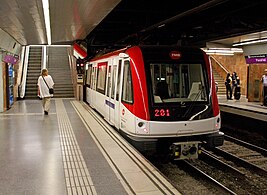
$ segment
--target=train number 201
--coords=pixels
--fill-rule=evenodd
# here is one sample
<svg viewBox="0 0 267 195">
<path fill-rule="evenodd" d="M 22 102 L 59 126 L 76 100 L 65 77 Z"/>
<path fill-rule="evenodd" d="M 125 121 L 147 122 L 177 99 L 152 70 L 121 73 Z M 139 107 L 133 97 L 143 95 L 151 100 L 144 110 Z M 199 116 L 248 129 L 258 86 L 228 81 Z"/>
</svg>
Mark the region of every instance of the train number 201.
<svg viewBox="0 0 267 195">
<path fill-rule="evenodd" d="M 154 115 L 156 116 L 154 117 L 169 117 L 170 115 L 169 109 L 155 109 Z"/>
</svg>

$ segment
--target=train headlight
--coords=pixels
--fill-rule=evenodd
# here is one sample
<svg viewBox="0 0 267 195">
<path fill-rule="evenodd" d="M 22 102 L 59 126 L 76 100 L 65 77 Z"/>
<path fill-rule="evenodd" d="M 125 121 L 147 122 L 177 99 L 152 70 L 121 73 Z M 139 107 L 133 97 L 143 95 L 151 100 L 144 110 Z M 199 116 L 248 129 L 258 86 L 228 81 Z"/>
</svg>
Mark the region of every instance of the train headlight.
<svg viewBox="0 0 267 195">
<path fill-rule="evenodd" d="M 216 129 L 220 128 L 220 124 L 221 120 L 219 116 L 216 121 L 215 127 Z"/>
<path fill-rule="evenodd" d="M 142 130 L 146 133 L 148 133 L 148 130 L 145 128 Z"/>
<path fill-rule="evenodd" d="M 138 124 L 138 128 L 139 126 L 140 128 L 144 126 L 144 122 L 139 122 Z"/>
<path fill-rule="evenodd" d="M 149 132 L 149 126 L 146 125 L 148 124 L 144 121 L 138 121 L 136 127 L 136 133 L 141 134 L 148 134 Z"/>
</svg>

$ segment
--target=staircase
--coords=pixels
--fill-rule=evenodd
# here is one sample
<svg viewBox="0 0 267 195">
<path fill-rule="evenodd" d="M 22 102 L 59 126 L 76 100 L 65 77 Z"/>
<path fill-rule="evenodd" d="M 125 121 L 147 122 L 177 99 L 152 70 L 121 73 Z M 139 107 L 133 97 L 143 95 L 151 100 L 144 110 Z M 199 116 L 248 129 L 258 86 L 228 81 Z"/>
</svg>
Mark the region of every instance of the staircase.
<svg viewBox="0 0 267 195">
<path fill-rule="evenodd" d="M 70 66 L 69 61 L 67 49 L 66 47 L 47 47 L 48 59 L 47 70 L 48 68 L 49 75 L 51 75 L 55 84 L 54 87 L 54 97 L 59 98 L 73 98 L 74 96 L 73 83 L 72 83 Z"/>
<path fill-rule="evenodd" d="M 218 96 L 222 96 L 222 95 L 226 97 L 226 92 L 225 79 L 228 71 L 214 56 L 210 56 L 210 60 L 211 60 L 213 74 L 215 82 L 219 83 L 218 84 L 218 89 L 217 94 Z M 223 75 L 225 76 L 222 76 Z"/>
<path fill-rule="evenodd" d="M 28 64 L 28 68 L 27 73 L 26 82 L 25 99 L 30 99 L 37 98 L 38 87 L 37 86 L 38 77 L 39 77 L 41 72 L 42 54 L 42 47 L 30 47 L 29 53 Z"/>
<path fill-rule="evenodd" d="M 226 90 L 225 83 L 225 79 L 220 76 L 216 71 L 217 70 L 213 69 L 213 74 L 215 82 L 219 83 L 218 84 L 218 88 L 217 95 L 225 95 L 226 97 Z"/>
</svg>

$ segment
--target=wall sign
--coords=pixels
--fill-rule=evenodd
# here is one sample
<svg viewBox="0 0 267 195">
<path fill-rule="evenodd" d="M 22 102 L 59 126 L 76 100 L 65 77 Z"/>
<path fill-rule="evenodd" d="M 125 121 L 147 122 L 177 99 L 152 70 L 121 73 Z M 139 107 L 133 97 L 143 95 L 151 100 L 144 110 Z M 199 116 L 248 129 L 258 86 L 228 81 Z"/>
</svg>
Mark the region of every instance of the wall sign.
<svg viewBox="0 0 267 195">
<path fill-rule="evenodd" d="M 16 64 L 17 60 L 18 62 L 18 57 L 16 57 L 12 55 L 5 55 L 3 59 L 3 62 L 7 63 Z"/>
<path fill-rule="evenodd" d="M 248 64 L 254 64 L 263 63 L 267 63 L 267 54 L 261 54 L 259 55 L 253 55 L 245 56 L 246 62 Z"/>
</svg>

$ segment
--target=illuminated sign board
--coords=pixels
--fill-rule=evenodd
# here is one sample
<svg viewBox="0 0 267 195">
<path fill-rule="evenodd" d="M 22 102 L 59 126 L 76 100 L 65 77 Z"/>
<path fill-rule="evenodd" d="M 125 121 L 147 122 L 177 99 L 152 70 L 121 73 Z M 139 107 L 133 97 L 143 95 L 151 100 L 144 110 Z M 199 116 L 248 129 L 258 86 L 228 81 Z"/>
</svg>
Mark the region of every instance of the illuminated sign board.
<svg viewBox="0 0 267 195">
<path fill-rule="evenodd" d="M 262 54 L 258 55 L 253 55 L 245 56 L 246 60 L 246 63 L 249 64 L 256 64 L 263 63 L 267 63 L 267 54 Z"/>
<path fill-rule="evenodd" d="M 168 109 L 155 109 L 154 112 L 154 116 L 157 117 L 169 117 L 170 115 L 170 110 Z"/>
<path fill-rule="evenodd" d="M 180 59 L 181 57 L 181 53 L 178 51 L 171 51 L 169 54 L 170 58 L 174 60 Z"/>
</svg>

